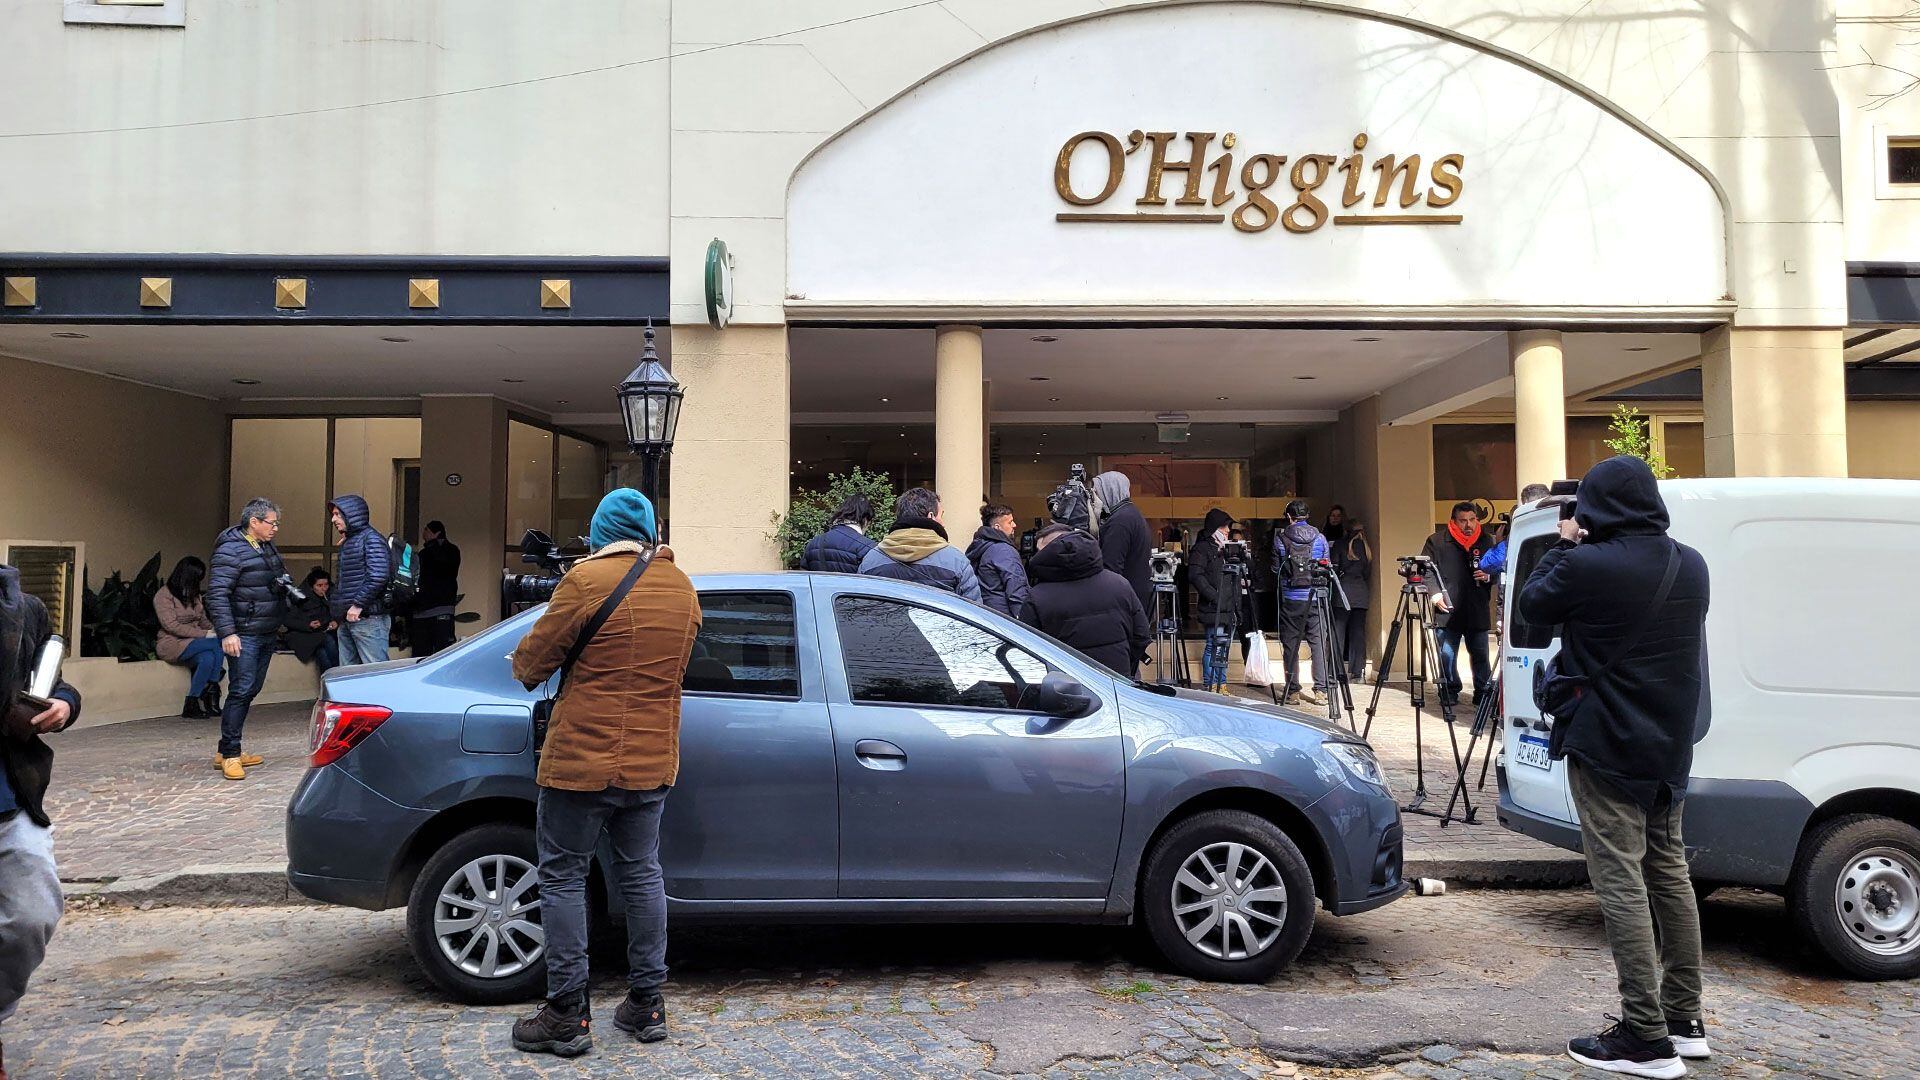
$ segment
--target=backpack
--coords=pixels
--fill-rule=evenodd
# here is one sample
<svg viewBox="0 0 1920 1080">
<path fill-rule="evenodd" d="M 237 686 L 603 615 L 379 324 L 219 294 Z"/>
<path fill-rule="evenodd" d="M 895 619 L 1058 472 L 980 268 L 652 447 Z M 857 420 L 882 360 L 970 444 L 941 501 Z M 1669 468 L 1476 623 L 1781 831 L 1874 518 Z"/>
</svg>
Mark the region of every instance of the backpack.
<svg viewBox="0 0 1920 1080">
<path fill-rule="evenodd" d="M 1097 537 L 1100 509 L 1097 498 L 1086 483 L 1076 478 L 1070 478 L 1047 497 L 1048 512 L 1054 521 Z"/>
<path fill-rule="evenodd" d="M 391 572 L 383 594 L 382 606 L 389 613 L 411 604 L 418 594 L 418 566 L 414 549 L 396 535 L 388 537 Z"/>
<path fill-rule="evenodd" d="M 1275 573 L 1285 589 L 1305 589 L 1311 587 L 1314 543 L 1320 538 L 1319 532 L 1309 522 L 1302 521 L 1289 524 L 1279 536 L 1281 555 Z"/>
</svg>

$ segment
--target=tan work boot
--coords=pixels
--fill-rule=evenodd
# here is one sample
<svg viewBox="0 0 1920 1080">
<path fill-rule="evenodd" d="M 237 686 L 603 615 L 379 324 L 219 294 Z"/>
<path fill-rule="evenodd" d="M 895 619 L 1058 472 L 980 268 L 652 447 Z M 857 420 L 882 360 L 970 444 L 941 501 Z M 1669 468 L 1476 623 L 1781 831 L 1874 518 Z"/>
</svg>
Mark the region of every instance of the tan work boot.
<svg viewBox="0 0 1920 1080">
<path fill-rule="evenodd" d="M 1302 688 L 1298 694 L 1298 699 L 1307 704 L 1318 706 L 1326 705 L 1326 699 L 1313 688 Z"/>
<path fill-rule="evenodd" d="M 243 753 L 237 756 L 244 767 L 253 767 L 263 764 L 264 759 L 258 755 Z M 217 767 L 223 765 L 225 759 L 216 752 L 213 760 Z"/>
<path fill-rule="evenodd" d="M 246 775 L 244 770 L 242 758 L 238 756 L 219 758 L 219 765 L 225 777 L 230 780 L 244 780 Z"/>
</svg>

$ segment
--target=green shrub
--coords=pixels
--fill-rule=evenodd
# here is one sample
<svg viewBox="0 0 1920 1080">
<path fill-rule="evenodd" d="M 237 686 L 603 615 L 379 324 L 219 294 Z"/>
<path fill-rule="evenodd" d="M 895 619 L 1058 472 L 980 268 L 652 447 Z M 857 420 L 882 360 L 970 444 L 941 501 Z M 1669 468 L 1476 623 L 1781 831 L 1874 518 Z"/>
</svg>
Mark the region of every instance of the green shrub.
<svg viewBox="0 0 1920 1080">
<path fill-rule="evenodd" d="M 776 541 L 784 567 L 798 568 L 806 543 L 826 529 L 833 512 L 846 497 L 856 494 L 865 495 L 873 504 L 876 517 L 867 535 L 877 538 L 891 530 L 894 517 L 894 492 L 891 479 L 884 473 L 867 471 L 855 466 L 849 473 L 828 475 L 825 489 L 797 492 L 785 517 L 776 513 L 771 517 L 775 528 L 771 536 Z"/>
<path fill-rule="evenodd" d="M 123 579 L 120 570 L 113 571 L 96 591 L 83 585 L 81 656 L 111 656 L 123 661 L 155 660 L 158 620 L 152 603 L 161 583 L 158 573 L 162 556 L 157 552 L 131 580 Z"/>
<path fill-rule="evenodd" d="M 1651 441 L 1650 422 L 1635 408 L 1625 404 L 1619 404 L 1611 418 L 1610 427 L 1617 437 L 1605 440 L 1605 444 L 1614 454 L 1638 457 L 1647 462 L 1657 480 L 1671 477 L 1673 470 L 1665 463 L 1663 455 L 1655 451 Z"/>
</svg>

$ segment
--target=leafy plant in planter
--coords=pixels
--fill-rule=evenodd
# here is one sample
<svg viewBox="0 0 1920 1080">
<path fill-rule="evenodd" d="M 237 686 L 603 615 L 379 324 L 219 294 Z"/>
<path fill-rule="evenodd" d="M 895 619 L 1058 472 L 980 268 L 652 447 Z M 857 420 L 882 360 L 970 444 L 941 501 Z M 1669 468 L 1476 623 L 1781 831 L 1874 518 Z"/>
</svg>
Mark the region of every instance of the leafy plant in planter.
<svg viewBox="0 0 1920 1080">
<path fill-rule="evenodd" d="M 111 656 L 125 662 L 156 659 L 155 646 L 159 627 L 153 601 L 161 583 L 158 573 L 162 556 L 157 552 L 131 580 L 124 579 L 120 571 L 114 571 L 104 580 L 97 591 L 83 584 L 82 603 L 81 656 Z"/>
<path fill-rule="evenodd" d="M 829 474 L 825 489 L 796 492 L 787 515 L 773 514 L 774 531 L 772 537 L 778 546 L 784 567 L 795 568 L 799 566 L 806 544 L 826 528 L 833 512 L 847 496 L 857 494 L 866 495 L 875 509 L 875 521 L 867 534 L 876 538 L 891 530 L 895 516 L 893 484 L 887 473 L 867 472 L 856 465 L 849 473 Z"/>
</svg>

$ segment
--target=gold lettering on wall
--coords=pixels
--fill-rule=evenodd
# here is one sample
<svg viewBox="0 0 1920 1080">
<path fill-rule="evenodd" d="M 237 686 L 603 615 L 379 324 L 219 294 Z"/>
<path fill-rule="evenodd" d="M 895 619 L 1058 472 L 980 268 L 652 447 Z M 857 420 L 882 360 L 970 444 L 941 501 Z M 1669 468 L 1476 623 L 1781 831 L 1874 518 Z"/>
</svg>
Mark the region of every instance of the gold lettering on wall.
<svg viewBox="0 0 1920 1080">
<path fill-rule="evenodd" d="M 1462 214 L 1433 212 L 1457 204 L 1464 192 L 1465 155 L 1448 153 L 1424 168 L 1421 154 L 1385 154 L 1368 162 L 1369 134 L 1357 133 L 1342 153 L 1273 154 L 1248 152 L 1235 159 L 1239 135 L 1230 131 L 1219 137 L 1214 156 L 1216 131 L 1131 130 L 1122 136 L 1104 131 L 1080 131 L 1061 146 L 1054 168 L 1055 190 L 1063 201 L 1079 209 L 1103 206 L 1125 185 L 1130 158 L 1144 159 L 1133 173 L 1140 185 L 1132 210 L 1079 210 L 1056 213 L 1057 222 L 1087 223 L 1232 224 L 1236 231 L 1258 234 L 1278 223 L 1288 234 L 1308 234 L 1324 226 L 1445 225 L 1462 223 Z M 1087 196 L 1074 190 L 1071 173 L 1075 154 L 1104 153 L 1106 172 L 1099 191 Z M 1339 213 L 1328 206 L 1333 196 L 1321 191 L 1338 175 Z M 1284 179 L 1292 189 L 1290 201 L 1282 201 L 1269 191 Z M 1099 150 L 1082 150 L 1091 141 Z"/>
</svg>

